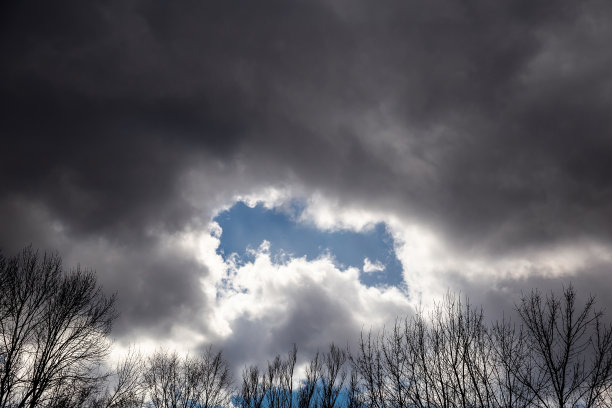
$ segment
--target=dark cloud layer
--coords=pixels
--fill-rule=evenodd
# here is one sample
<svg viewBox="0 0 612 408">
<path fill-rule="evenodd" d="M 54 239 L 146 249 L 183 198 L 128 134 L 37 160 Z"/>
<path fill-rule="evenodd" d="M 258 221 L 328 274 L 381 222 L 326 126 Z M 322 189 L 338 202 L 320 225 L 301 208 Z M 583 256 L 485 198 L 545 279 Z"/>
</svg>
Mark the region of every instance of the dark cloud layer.
<svg viewBox="0 0 612 408">
<path fill-rule="evenodd" d="M 109 288 L 128 287 L 127 320 L 145 322 L 156 313 L 178 316 L 177 308 L 198 298 L 195 281 L 208 273 L 174 255 L 160 255 L 158 230 L 169 234 L 208 220 L 212 204 L 195 204 L 184 195 L 184 175 L 194 169 L 208 169 L 198 176 L 203 185 L 224 186 L 227 198 L 246 186 L 298 183 L 307 192 L 318 191 L 337 200 L 417 217 L 432 225 L 457 245 L 492 254 L 577 238 L 610 241 L 612 228 L 612 53 L 609 46 L 612 6 L 606 1 L 376 1 L 332 1 L 198 2 L 10 2 L 2 7 L 0 30 L 1 149 L 0 154 L 0 248 L 15 249 L 29 242 L 48 247 L 70 248 L 72 242 L 107 241 L 126 257 L 120 262 L 90 259 L 97 269 L 132 269 L 134 274 L 105 276 Z M 60 225 L 65 241 L 54 245 L 53 225 Z M 146 305 L 152 295 L 159 299 L 156 307 Z M 170 284 L 176 297 L 164 298 Z"/>
<path fill-rule="evenodd" d="M 367 3 L 319 2 L 214 3 L 190 2 L 179 6 L 148 2 L 24 4 L 7 6 L 2 38 L 2 89 L 6 105 L 2 112 L 2 131 L 7 141 L 2 162 L 2 185 L 5 192 L 17 193 L 45 203 L 75 230 L 95 233 L 124 228 L 138 228 L 160 219 L 175 227 L 183 223 L 191 210 L 176 190 L 177 177 L 198 157 L 210 155 L 226 159 L 241 152 L 253 164 L 265 157 L 279 171 L 289 169 L 307 184 L 331 190 L 347 190 L 351 199 L 363 199 L 372 188 L 397 200 L 391 205 L 411 207 L 462 233 L 486 234 L 511 217 L 517 226 L 509 240 L 542 239 L 576 233 L 606 233 L 610 228 L 609 185 L 611 145 L 609 55 L 605 42 L 606 3 L 542 2 L 438 2 L 391 2 L 384 7 Z M 394 171 L 395 162 L 371 156 L 368 146 L 355 136 L 354 119 L 365 114 L 379 115 L 384 108 L 387 121 L 398 123 L 414 148 L 402 159 L 408 161 L 432 156 L 433 179 L 421 180 Z M 428 135 L 436 128 L 442 129 L 435 141 Z M 362 135 L 376 143 L 376 133 Z"/>
</svg>

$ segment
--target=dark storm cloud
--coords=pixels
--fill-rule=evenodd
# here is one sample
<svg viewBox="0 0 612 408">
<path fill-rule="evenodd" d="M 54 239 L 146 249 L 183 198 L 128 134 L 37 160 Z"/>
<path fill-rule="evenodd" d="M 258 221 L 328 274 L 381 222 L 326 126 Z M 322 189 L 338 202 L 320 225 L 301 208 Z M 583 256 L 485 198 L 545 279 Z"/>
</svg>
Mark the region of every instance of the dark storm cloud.
<svg viewBox="0 0 612 408">
<path fill-rule="evenodd" d="M 439 1 L 368 2 L 338 1 L 195 2 L 23 2 L 4 5 L 0 34 L 2 108 L 0 112 L 0 131 L 3 137 L 0 165 L 2 224 L 0 246 L 7 248 L 38 241 L 53 247 L 52 225 L 60 225 L 67 241 L 103 239 L 121 248 L 126 259 L 115 263 L 92 260 L 95 269 L 138 269 L 133 273 L 107 279 L 111 288 L 134 283 L 128 315 L 148 322 L 150 307 L 138 307 L 140 300 L 155 293 L 165 305 L 194 299 L 194 282 L 207 271 L 152 255 L 160 244 L 152 230 L 172 233 L 211 216 L 209 204 L 189 201 L 182 190 L 184 173 L 203 164 L 220 163 L 219 170 L 201 173 L 202 183 L 219 186 L 221 179 L 238 183 L 219 187 L 229 197 L 243 185 L 254 186 L 292 181 L 340 200 L 416 216 L 466 245 L 497 252 L 580 236 L 609 240 L 612 223 L 612 121 L 610 111 L 612 92 L 612 54 L 607 43 L 612 6 L 602 1 Z M 174 297 L 164 298 L 162 287 L 172 281 Z M 49 222 L 47 230 L 33 223 L 39 215 Z M 391 128 L 393 143 L 381 135 Z M 165 309 L 170 317 L 180 312 L 171 307 Z M 146 279 L 140 287 L 130 279 Z M 398 151 L 392 143 L 409 146 Z M 149 267 L 151 279 L 143 278 Z"/>
<path fill-rule="evenodd" d="M 118 309 L 122 312 L 113 330 L 113 335 L 120 337 L 126 334 L 139 334 L 156 338 L 168 336 L 173 327 L 185 325 L 196 331 L 205 331 L 205 312 L 208 300 L 202 292 L 199 278 L 206 276 L 206 269 L 187 258 L 170 253 L 166 253 L 158 248 L 145 249 L 136 254 L 131 254 L 120 261 L 116 261 L 99 267 L 116 276 L 101 276 L 101 282 L 121 282 L 118 295 Z M 100 265 L 99 260 L 94 261 Z"/>
<path fill-rule="evenodd" d="M 52 220 L 48 211 L 45 207 L 22 200 L 5 200 L 0 205 L 3 219 L 2 226 L 3 245 L 1 249 L 4 254 L 13 255 L 25 245 L 30 243 L 38 252 L 58 252 L 62 257 L 65 270 L 70 270 L 78 265 L 96 271 L 99 285 L 109 294 L 117 291 L 119 316 L 113 327 L 113 337 L 129 342 L 133 340 L 134 335 L 150 336 L 158 338 L 169 334 L 174 326 L 187 325 L 195 330 L 206 331 L 205 323 L 210 301 L 201 290 L 201 279 L 208 275 L 208 270 L 183 252 L 174 250 L 155 239 L 143 239 L 128 245 L 96 237 L 84 240 L 75 239 L 61 231 L 61 226 Z"/>
<path fill-rule="evenodd" d="M 584 198 L 585 211 L 609 209 L 592 207 L 592 195 L 607 192 L 609 147 L 608 90 L 601 86 L 610 74 L 597 66 L 559 78 L 544 71 L 542 80 L 529 85 L 522 79 L 534 58 L 545 50 L 545 34 L 555 37 L 578 29 L 583 41 L 597 41 L 579 19 L 608 12 L 595 2 L 582 7 L 556 2 L 441 2 L 392 2 L 384 7 L 359 3 L 280 2 L 223 4 L 193 2 L 177 7 L 162 3 L 87 4 L 72 2 L 35 7 L 22 5 L 9 7 L 3 38 L 3 88 L 8 106 L 3 111 L 3 131 L 11 140 L 3 166 L 3 187 L 45 201 L 75 228 L 96 231 L 124 223 L 141 225 L 159 217 L 180 222 L 189 209 L 174 189 L 177 176 L 189 165 L 195 150 L 228 155 L 241 147 L 258 161 L 260 154 L 289 167 L 312 185 L 331 174 L 329 189 L 354 190 L 355 199 L 377 186 L 385 195 L 396 194 L 419 209 L 430 208 L 464 233 L 466 226 L 479 233 L 516 214 L 517 207 L 526 205 L 521 222 L 540 215 L 538 209 L 548 198 L 558 203 L 559 216 L 569 215 L 581 228 L 570 195 Z M 392 119 L 405 125 L 422 148 L 437 150 L 446 146 L 428 145 L 425 134 L 435 125 L 449 127 L 441 142 L 453 144 L 436 165 L 436 184 L 421 186 L 418 180 L 404 180 L 351 136 L 350 119 L 382 103 L 388 104 Z M 584 43 L 568 44 L 559 51 L 580 55 Z M 349 122 L 334 126 L 334 116 L 347 116 Z M 597 220 L 587 220 L 586 228 L 596 228 Z M 555 218 L 541 228 L 553 228 Z"/>
</svg>

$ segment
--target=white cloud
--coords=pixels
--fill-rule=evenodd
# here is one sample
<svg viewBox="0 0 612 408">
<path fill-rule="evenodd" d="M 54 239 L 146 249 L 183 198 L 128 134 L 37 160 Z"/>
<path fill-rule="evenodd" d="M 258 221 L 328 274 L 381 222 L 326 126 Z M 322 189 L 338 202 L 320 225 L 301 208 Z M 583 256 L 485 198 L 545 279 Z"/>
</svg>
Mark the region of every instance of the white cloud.
<svg viewBox="0 0 612 408">
<path fill-rule="evenodd" d="M 293 258 L 282 264 L 275 263 L 271 258 L 265 243 L 256 252 L 254 261 L 232 269 L 231 276 L 233 287 L 222 291 L 217 305 L 216 314 L 219 320 L 225 323 L 225 335 L 231 334 L 233 323 L 245 316 L 249 319 L 262 320 L 270 319 L 277 323 L 286 322 L 287 311 L 293 308 L 299 299 L 308 300 L 308 292 L 316 292 L 336 307 L 338 312 L 348 313 L 357 325 L 382 323 L 386 320 L 395 318 L 399 310 L 407 311 L 409 305 L 407 300 L 401 292 L 394 288 L 367 288 L 359 282 L 359 270 L 352 268 L 342 270 L 338 269 L 331 258 L 325 256 L 314 260 L 303 258 Z M 305 304 L 298 306 L 305 310 L 310 306 Z M 319 316 L 306 316 L 318 320 Z"/>
<path fill-rule="evenodd" d="M 391 217 L 395 219 L 392 215 L 376 211 L 356 205 L 351 205 L 326 197 L 319 193 L 314 193 L 306 199 L 306 205 L 298 221 L 312 224 L 324 231 L 351 230 L 349 231 L 362 232 L 367 231 L 372 228 L 378 223 Z"/>
<path fill-rule="evenodd" d="M 394 239 L 394 250 L 403 268 L 403 274 L 408 290 L 407 294 L 394 287 L 367 287 L 359 281 L 359 270 L 355 268 L 341 270 L 335 265 L 331 253 L 314 260 L 285 256 L 281 262 L 272 257 L 266 240 L 251 253 L 252 261 L 238 264 L 231 258 L 226 261 L 217 252 L 222 232 L 218 223 L 210 222 L 208 229 L 201 231 L 192 229 L 162 237 L 160 250 L 193 259 L 208 272 L 200 278 L 202 296 L 209 300 L 199 313 L 201 321 L 194 328 L 206 326 L 207 333 L 198 333 L 178 321 L 165 338 L 141 339 L 149 350 L 154 344 L 181 345 L 183 349 L 196 347 L 197 343 L 212 342 L 225 349 L 239 361 L 256 356 L 264 361 L 296 342 L 307 354 L 334 341 L 341 344 L 358 337 L 360 330 L 379 327 L 409 312 L 418 304 L 427 308 L 449 291 L 463 290 L 466 295 L 475 295 L 475 288 L 495 288 L 500 285 L 536 277 L 570 276 L 594 263 L 612 263 L 612 251 L 604 245 L 594 242 L 551 246 L 493 258 L 484 254 L 462 252 L 431 229 L 414 221 L 352 205 L 348 207 L 315 195 L 309 200 L 298 222 L 308 222 L 326 231 L 346 229 L 363 231 L 383 221 Z M 385 267 L 380 261 L 365 258 L 362 270 L 366 273 L 382 272 Z M 293 197 L 280 200 L 280 195 L 270 193 L 268 205 L 275 209 L 284 205 Z"/>
<path fill-rule="evenodd" d="M 380 272 L 385 270 L 385 265 L 381 263 L 378 259 L 376 262 L 372 263 L 369 258 L 366 257 L 364 260 L 364 264 L 362 269 L 364 273 L 369 273 Z"/>
</svg>

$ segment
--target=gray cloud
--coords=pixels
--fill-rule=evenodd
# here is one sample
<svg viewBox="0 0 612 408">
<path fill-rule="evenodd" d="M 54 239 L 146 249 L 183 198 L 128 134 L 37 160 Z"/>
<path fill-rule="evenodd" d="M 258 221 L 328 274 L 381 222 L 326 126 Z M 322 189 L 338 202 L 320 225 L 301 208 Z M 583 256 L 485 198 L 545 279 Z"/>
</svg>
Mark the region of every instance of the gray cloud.
<svg viewBox="0 0 612 408">
<path fill-rule="evenodd" d="M 275 170 L 289 169 L 309 185 L 349 194 L 350 199 L 365 199 L 375 187 L 397 207 L 412 208 L 460 233 L 487 234 L 510 216 L 521 225 L 513 242 L 574 233 L 575 229 L 605 233 L 597 216 L 582 217 L 583 212 L 608 215 L 609 209 L 601 198 L 608 195 L 610 121 L 607 114 L 609 77 L 601 34 L 590 26 L 591 19 L 610 12 L 595 1 L 580 7 L 551 2 L 456 3 L 440 1 L 424 5 L 413 2 L 392 2 L 388 8 L 367 4 L 283 3 L 221 5 L 194 2 L 182 7 L 136 2 L 119 5 L 67 3 L 49 10 L 13 7 L 2 46 L 7 59 L 2 89 L 11 102 L 3 114 L 4 133 L 11 136 L 10 153 L 4 162 L 4 186 L 44 201 L 77 229 L 99 231 L 125 223 L 142 226 L 159 217 L 181 225 L 191 210 L 175 189 L 177 177 L 199 156 L 196 152 L 226 159 L 237 153 L 257 164 L 264 156 Z M 399 125 L 399 139 L 408 140 L 414 149 L 396 160 L 418 160 L 428 155 L 434 178 L 423 181 L 393 170 L 396 164 L 374 156 L 356 134 L 355 119 L 370 112 L 385 125 Z M 435 142 L 428 135 L 435 127 L 443 129 Z M 568 231 L 555 221 L 561 218 L 572 221 Z M 376 128 L 362 136 L 376 143 Z M 563 75 L 563 64 L 580 64 Z M 536 62 L 548 52 L 551 62 Z M 531 218 L 544 216 L 536 228 Z M 593 62 L 572 62 L 580 56 Z"/>
</svg>

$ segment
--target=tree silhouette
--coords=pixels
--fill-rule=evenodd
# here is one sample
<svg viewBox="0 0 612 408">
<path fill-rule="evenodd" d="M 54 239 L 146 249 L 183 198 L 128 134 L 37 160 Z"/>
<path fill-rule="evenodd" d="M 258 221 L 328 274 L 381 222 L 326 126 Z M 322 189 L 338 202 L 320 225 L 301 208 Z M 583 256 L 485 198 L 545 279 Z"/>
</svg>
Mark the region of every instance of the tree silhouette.
<svg viewBox="0 0 612 408">
<path fill-rule="evenodd" d="M 143 406 L 145 398 L 144 369 L 144 361 L 142 355 L 135 348 L 131 347 L 124 358 L 117 362 L 115 368 L 109 378 L 112 385 L 108 384 L 102 394 L 92 406 L 95 408 L 137 408 Z"/>
<path fill-rule="evenodd" d="M 290 408 L 294 406 L 293 384 L 297 353 L 297 347 L 294 345 L 292 349 L 288 352 L 286 359 L 283 359 L 280 354 L 267 363 L 267 370 L 261 372 L 257 366 L 249 366 L 244 369 L 242 375 L 242 386 L 236 397 L 238 404 L 243 408 L 258 408 L 262 407 L 279 408 Z"/>
<path fill-rule="evenodd" d="M 211 408 L 229 405 L 232 393 L 232 378 L 228 364 L 220 351 L 215 353 L 210 346 L 205 352 L 197 357 L 186 356 L 182 358 L 175 352 L 168 352 L 160 349 L 147 359 L 144 367 L 143 376 L 145 391 L 152 406 L 158 408 Z"/>
<path fill-rule="evenodd" d="M 580 304 L 573 286 L 565 287 L 560 295 L 533 290 L 522 296 L 516 306 L 517 318 L 486 323 L 484 309 L 473 306 L 467 299 L 450 293 L 428 313 L 419 308 L 414 315 L 399 319 L 391 327 L 378 332 L 361 333 L 355 355 L 332 344 L 327 352 L 315 352 L 311 359 L 298 363 L 296 345 L 284 356 L 278 355 L 262 369 L 252 365 L 243 369 L 241 389 L 234 390 L 229 361 L 210 347 L 196 357 L 180 356 L 175 352 L 161 350 L 144 357 L 132 349 L 110 374 L 100 369 L 109 351 L 108 335 L 115 316 L 115 297 L 103 295 L 92 272 L 79 269 L 65 272 L 57 254 L 40 254 L 28 247 L 9 259 L 0 253 L 0 408 L 211 408 L 237 406 L 244 408 L 487 408 L 587 408 L 612 407 L 612 327 L 606 323 L 592 295 Z M 294 378 L 295 371 L 303 373 L 303 378 Z"/>
<path fill-rule="evenodd" d="M 515 323 L 508 319 L 489 325 L 484 321 L 484 311 L 453 295 L 449 295 L 427 316 L 420 310 L 413 316 L 396 322 L 393 328 L 377 334 L 362 334 L 357 354 L 351 357 L 353 369 L 357 376 L 357 384 L 350 384 L 349 391 L 350 401 L 362 402 L 371 407 L 440 407 L 515 407 L 568 408 L 609 407 L 612 384 L 612 329 L 603 323 L 603 313 L 595 310 L 595 298 L 590 296 L 581 307 L 577 303 L 575 289 L 569 285 L 560 296 L 552 294 L 545 297 L 538 291 L 533 291 L 523 297 L 516 307 L 520 322 Z M 361 397 L 355 398 L 355 389 L 361 390 Z"/>
<path fill-rule="evenodd" d="M 103 377 L 100 373 L 99 366 L 108 353 L 109 345 L 107 338 L 116 315 L 114 307 L 115 296 L 106 297 L 97 284 L 95 273 L 77 268 L 69 272 L 63 270 L 60 257 L 55 254 L 40 255 L 29 246 L 15 256 L 7 258 L 0 254 L 0 346 L 2 357 L 0 364 L 0 407 L 74 406 L 82 404 L 94 393 Z"/>
<path fill-rule="evenodd" d="M 524 325 L 524 335 L 531 346 L 527 355 L 529 365 L 523 370 L 517 370 L 516 376 L 534 395 L 541 407 L 554 407 L 579 406 L 587 408 L 601 405 L 606 392 L 612 385 L 612 328 L 602 322 L 603 312 L 595 310 L 595 298 L 591 295 L 582 307 L 577 306 L 575 289 L 571 285 L 559 296 L 552 293 L 544 297 L 540 292 L 536 290 L 523 297 L 517 308 Z"/>
</svg>

